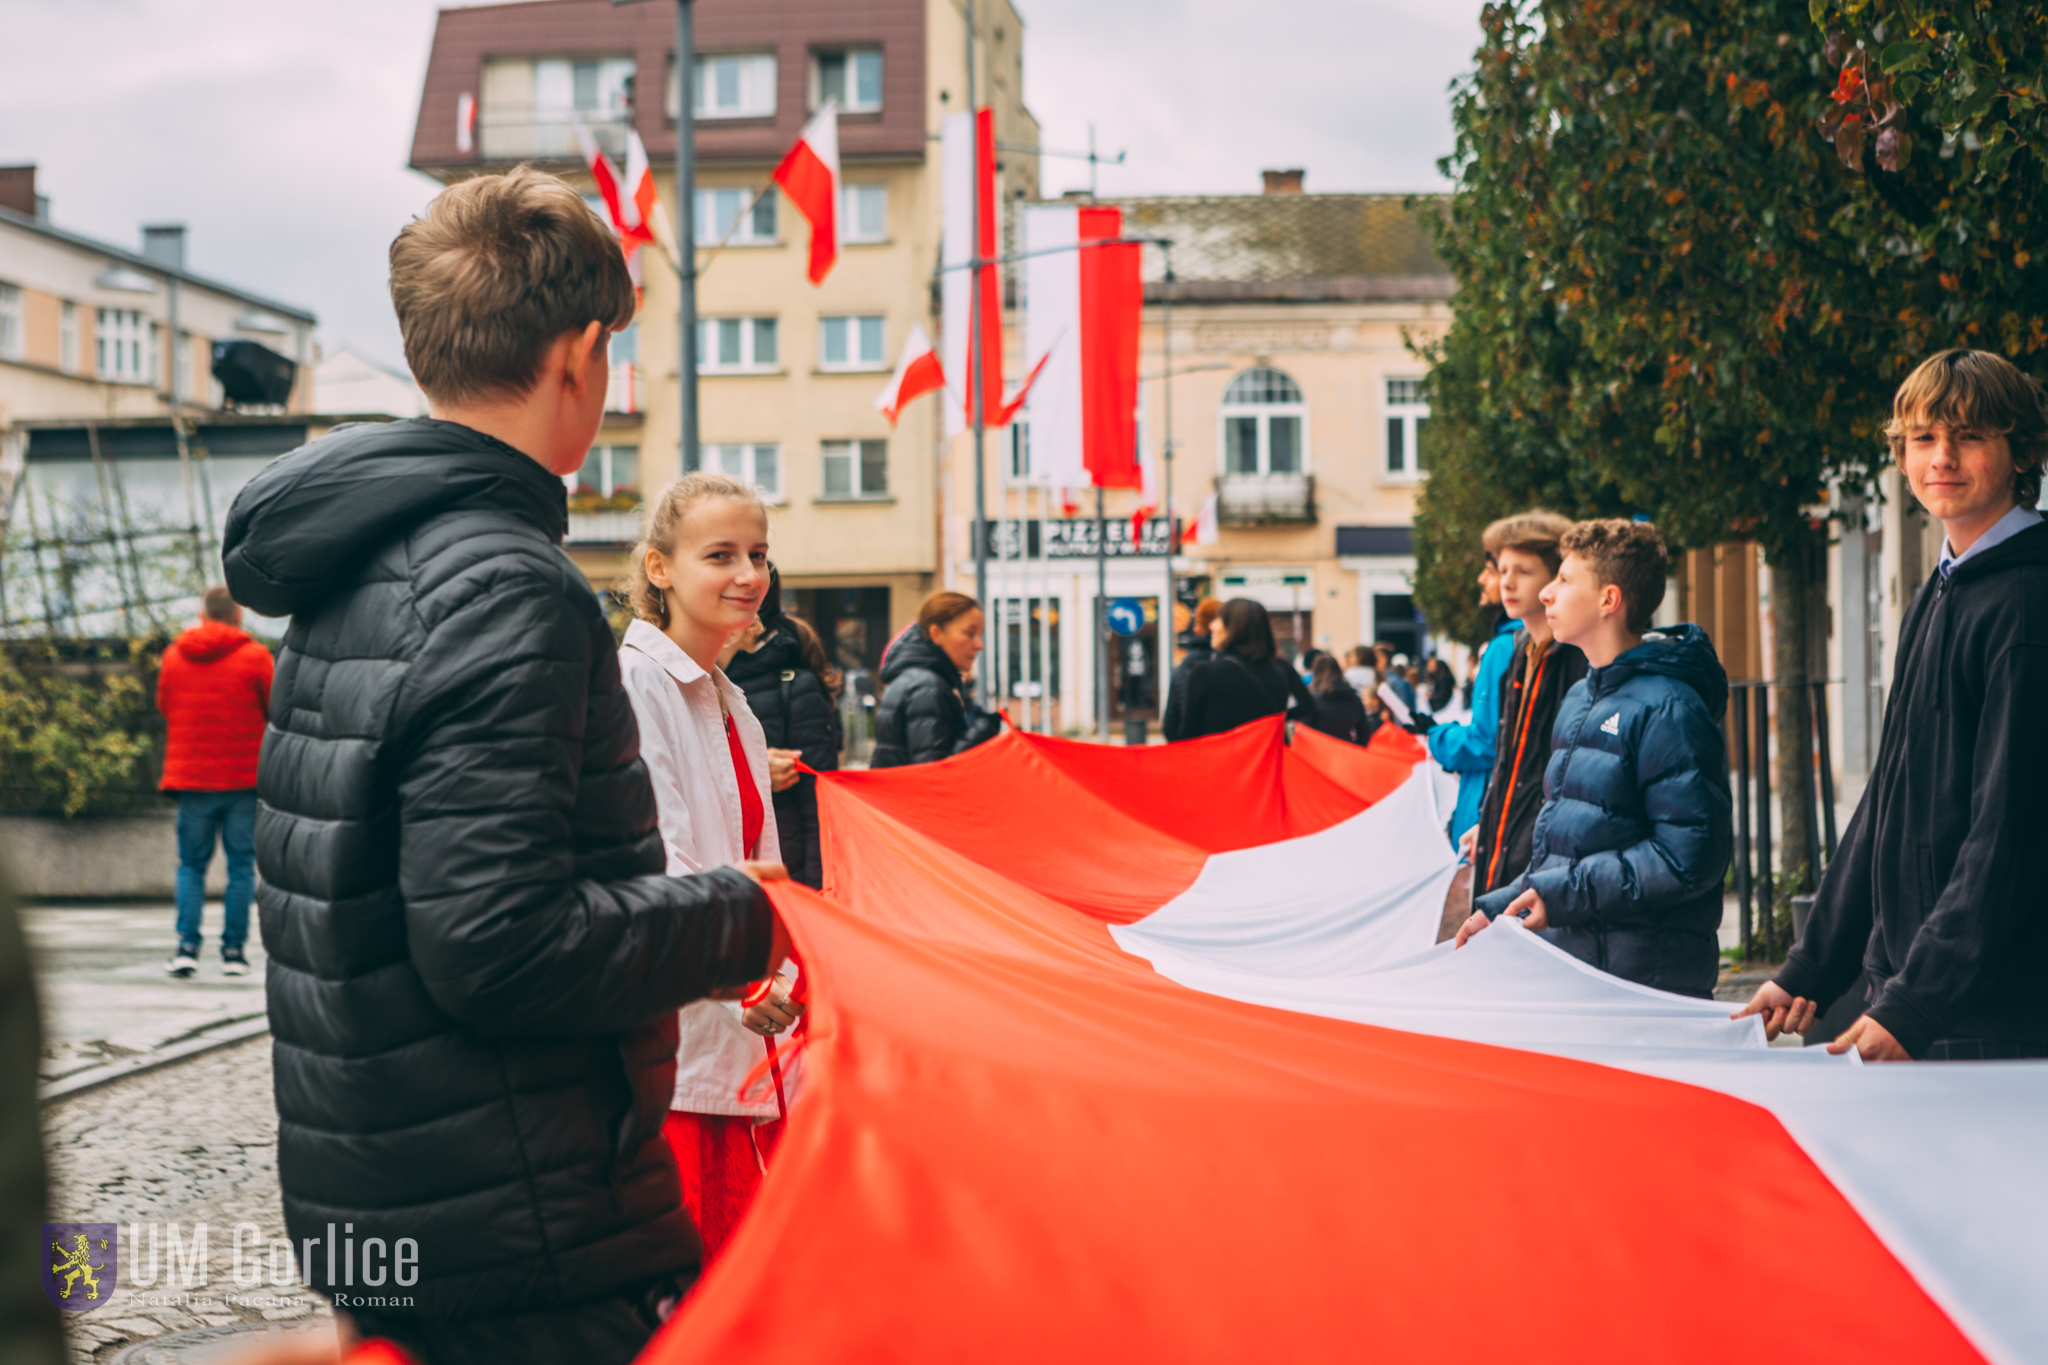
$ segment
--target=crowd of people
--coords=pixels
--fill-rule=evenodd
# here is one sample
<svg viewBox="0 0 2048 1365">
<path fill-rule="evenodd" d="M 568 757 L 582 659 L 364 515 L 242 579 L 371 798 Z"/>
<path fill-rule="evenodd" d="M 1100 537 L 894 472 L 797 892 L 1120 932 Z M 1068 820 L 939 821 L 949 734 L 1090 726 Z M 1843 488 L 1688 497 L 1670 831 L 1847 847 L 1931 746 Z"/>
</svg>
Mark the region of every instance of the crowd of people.
<svg viewBox="0 0 2048 1365">
<path fill-rule="evenodd" d="M 720 473 L 690 472 L 652 499 L 632 564 L 623 642 L 558 544 L 566 525 L 561 477 L 579 467 L 603 417 L 607 339 L 636 306 L 618 246 L 565 184 L 524 169 L 449 187 L 392 244 L 392 299 L 432 417 L 345 428 L 271 464 L 237 498 L 225 537 L 228 585 L 164 669 L 182 842 L 201 876 L 218 834 L 233 868 L 225 954 L 239 960 L 250 844 L 260 868 L 286 1219 L 308 1281 L 332 1296 L 334 1230 L 421 1247 L 411 1309 L 343 1308 L 344 1334 L 385 1339 L 420 1362 L 631 1359 L 717 1253 L 759 1185 L 803 1076 L 777 1045 L 805 1026 L 805 979 L 762 882 L 823 883 L 816 777 L 839 761 L 838 673 L 809 624 L 784 610 L 758 491 Z M 1359 745 L 1387 724 L 1420 734 L 1459 789 L 1444 835 L 1470 865 L 1470 911 L 1452 920 L 1460 947 L 1507 915 L 1589 964 L 1645 985 L 1702 997 L 1713 987 L 1731 833 L 1723 668 L 1696 625 L 1654 626 L 1668 571 L 1663 538 L 1641 520 L 1572 521 L 1535 508 L 1485 529 L 1480 599 L 1498 615 L 1463 691 L 1441 656 L 1416 665 L 1386 644 L 1286 658 L 1265 607 L 1249 599 L 1200 602 L 1161 717 L 1168 741 L 1193 740 L 1276 715 Z M 1912 490 L 1948 533 L 1939 576 L 1908 613 L 1876 771 L 1790 960 L 1743 1012 L 1795 1033 L 1862 974 L 1871 1008 L 1833 1047 L 1879 1056 L 2048 1056 L 2048 947 L 2019 874 L 2045 800 L 2029 772 L 2048 759 L 2048 537 L 2034 511 L 2048 429 L 2040 388 L 1997 357 L 1953 351 L 1924 364 L 1900 392 L 1890 436 Z M 872 767 L 937 762 L 986 741 L 999 726 L 969 691 L 987 625 L 979 602 L 939 591 L 883 652 Z M 188 762 L 181 727 L 267 713 L 260 771 L 246 741 L 216 767 Z M 274 674 L 235 628 L 237 602 L 293 622 Z M 181 874 L 178 973 L 197 960 L 199 883 Z"/>
</svg>

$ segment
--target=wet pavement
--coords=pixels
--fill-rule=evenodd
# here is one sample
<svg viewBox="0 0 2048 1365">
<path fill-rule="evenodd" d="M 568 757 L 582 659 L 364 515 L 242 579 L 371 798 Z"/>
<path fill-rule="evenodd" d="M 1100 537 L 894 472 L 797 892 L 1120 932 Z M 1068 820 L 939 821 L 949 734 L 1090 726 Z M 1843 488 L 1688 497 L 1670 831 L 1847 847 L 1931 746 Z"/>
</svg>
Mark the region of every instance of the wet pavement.
<svg viewBox="0 0 2048 1365">
<path fill-rule="evenodd" d="M 246 949 L 252 969 L 238 979 L 223 974 L 219 945 L 223 909 L 215 901 L 207 906 L 201 925 L 205 940 L 198 974 L 185 980 L 169 978 L 163 968 L 176 948 L 175 909 L 170 904 L 42 907 L 23 911 L 23 923 L 36 961 L 45 1023 L 41 1074 L 45 1085 L 264 1016 L 264 954 L 253 923 Z"/>
</svg>

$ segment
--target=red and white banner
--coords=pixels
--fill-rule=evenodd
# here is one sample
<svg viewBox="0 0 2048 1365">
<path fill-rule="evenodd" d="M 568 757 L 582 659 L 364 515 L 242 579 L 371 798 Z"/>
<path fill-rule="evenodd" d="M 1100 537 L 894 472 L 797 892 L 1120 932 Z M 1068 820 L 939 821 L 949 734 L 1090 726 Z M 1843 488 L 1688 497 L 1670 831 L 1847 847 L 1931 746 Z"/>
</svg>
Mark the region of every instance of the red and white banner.
<svg viewBox="0 0 2048 1365">
<path fill-rule="evenodd" d="M 993 427 L 1005 424 L 1001 330 L 1002 293 L 1000 267 L 992 262 L 998 254 L 1000 200 L 995 191 L 995 149 L 991 110 L 982 109 L 973 117 L 963 113 L 947 117 L 942 129 L 942 316 L 945 371 L 949 379 L 947 435 L 966 431 L 974 421 L 972 388 L 976 350 L 980 353 L 983 426 Z M 970 314 L 978 309 L 978 336 L 970 339 Z M 972 273 L 980 275 L 980 301 L 974 305 Z M 969 272 L 968 263 L 976 258 L 991 262 L 976 272 Z M 979 243 L 975 234 L 976 202 L 979 206 Z"/>
<path fill-rule="evenodd" d="M 1032 473 L 1063 486 L 1139 488 L 1143 482 L 1135 444 L 1142 295 L 1138 244 L 1091 246 L 1086 243 L 1122 236 L 1122 216 L 1118 207 L 1059 206 L 1027 208 L 1023 218 L 1025 350 L 1046 366 L 1028 405 Z"/>
<path fill-rule="evenodd" d="M 874 400 L 874 407 L 885 416 L 892 428 L 896 426 L 902 408 L 923 393 L 944 390 L 945 382 L 941 366 L 922 323 L 913 323 L 894 373 L 888 385 Z"/>
<path fill-rule="evenodd" d="M 1218 496 L 1213 490 L 1203 501 L 1194 522 L 1188 529 L 1188 540 L 1197 545 L 1205 546 L 1217 544 L 1220 534 Z"/>
<path fill-rule="evenodd" d="M 1504 920 L 1460 950 L 1432 940 L 1455 864 L 1418 742 L 1389 726 L 1359 747 L 1299 727 L 1287 743 L 1278 717 L 1181 745 L 1121 748 L 1009 732 L 943 763 L 825 774 L 818 784 L 827 895 L 784 880 L 764 886 L 805 960 L 809 1078 L 754 1204 L 712 1271 L 640 1356 L 647 1365 L 826 1360 L 954 1361 L 967 1341 L 979 1360 L 1316 1361 L 1718 1362 L 1756 1342 L 1772 1360 L 1935 1363 L 2048 1361 L 2048 1175 L 2035 1155 L 2048 1124 L 2048 1064 L 1861 1065 L 1811 1049 L 1766 1047 L 1757 1018 L 1617 980 Z"/>
<path fill-rule="evenodd" d="M 813 285 L 821 283 L 838 259 L 841 188 L 836 102 L 828 101 L 803 129 L 798 140 L 774 171 L 772 177 L 811 226 L 808 278 Z"/>
</svg>

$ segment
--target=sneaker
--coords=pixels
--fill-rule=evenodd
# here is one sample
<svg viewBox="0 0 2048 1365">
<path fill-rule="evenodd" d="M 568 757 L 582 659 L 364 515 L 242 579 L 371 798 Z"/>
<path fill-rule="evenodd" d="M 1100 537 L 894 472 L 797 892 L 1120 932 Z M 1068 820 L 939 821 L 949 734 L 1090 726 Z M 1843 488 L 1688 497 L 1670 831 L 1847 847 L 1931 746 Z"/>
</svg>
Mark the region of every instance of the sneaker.
<svg viewBox="0 0 2048 1365">
<path fill-rule="evenodd" d="M 174 978 L 189 978 L 195 975 L 199 964 L 197 948 L 181 946 L 174 957 L 165 965 L 166 974 Z"/>
<path fill-rule="evenodd" d="M 224 948 L 222 952 L 223 972 L 225 976 L 238 977 L 247 975 L 251 969 L 243 949 L 238 948 Z"/>
</svg>

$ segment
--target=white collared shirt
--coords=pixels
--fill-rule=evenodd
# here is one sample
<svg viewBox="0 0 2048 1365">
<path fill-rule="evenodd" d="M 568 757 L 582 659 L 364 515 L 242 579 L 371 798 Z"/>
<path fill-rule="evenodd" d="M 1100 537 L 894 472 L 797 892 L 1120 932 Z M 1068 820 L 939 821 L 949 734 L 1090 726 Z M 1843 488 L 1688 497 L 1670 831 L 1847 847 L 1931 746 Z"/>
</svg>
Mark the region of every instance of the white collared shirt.
<svg viewBox="0 0 2048 1365">
<path fill-rule="evenodd" d="M 2035 508 L 2015 506 L 1989 528 L 1962 555 L 1956 555 L 1948 539 L 1944 538 L 1938 569 L 1940 576 L 1946 580 L 1955 566 L 1974 556 L 1987 551 L 2039 523 L 2042 518 Z"/>
<path fill-rule="evenodd" d="M 764 735 L 741 690 L 716 669 L 707 672 L 655 626 L 637 619 L 628 627 L 619 656 L 622 678 L 638 723 L 641 754 L 654 788 L 667 874 L 680 875 L 729 866 L 757 855 L 744 847 L 740 793 L 719 703 L 731 714 L 765 817 L 757 854 L 771 861 L 780 858 Z M 772 1091 L 748 1104 L 734 1098 L 745 1077 L 766 1054 L 763 1039 L 742 1027 L 738 1004 L 703 1000 L 681 1010 L 681 1040 L 672 1108 L 697 1113 L 773 1118 L 778 1112 Z"/>
</svg>

